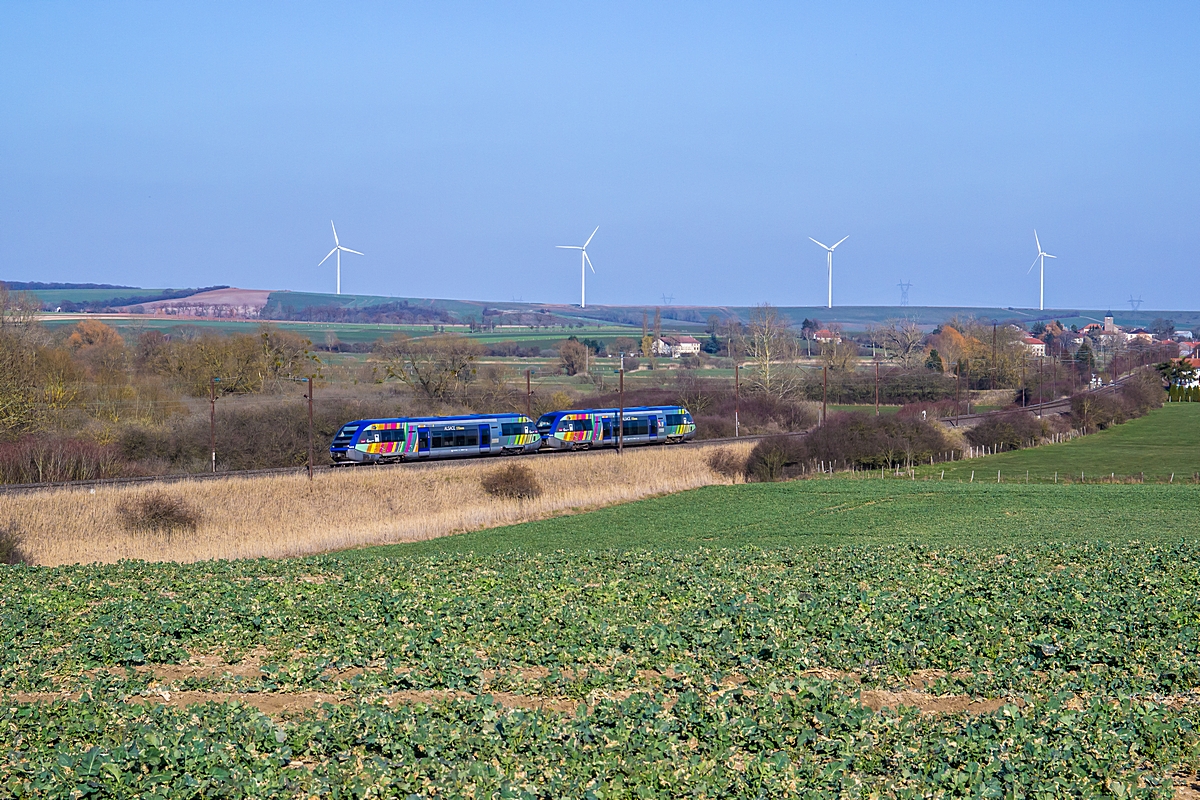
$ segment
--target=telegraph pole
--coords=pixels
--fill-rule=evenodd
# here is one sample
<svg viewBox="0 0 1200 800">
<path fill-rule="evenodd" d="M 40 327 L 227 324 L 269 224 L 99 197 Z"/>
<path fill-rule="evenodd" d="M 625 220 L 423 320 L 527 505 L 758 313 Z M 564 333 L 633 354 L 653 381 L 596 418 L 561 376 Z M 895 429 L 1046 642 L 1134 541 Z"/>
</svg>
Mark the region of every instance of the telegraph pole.
<svg viewBox="0 0 1200 800">
<path fill-rule="evenodd" d="M 826 424 L 827 414 L 827 381 L 828 365 L 823 365 L 823 394 L 822 403 L 821 424 L 822 426 Z"/>
<path fill-rule="evenodd" d="M 219 378 L 214 377 L 210 379 L 210 431 L 211 471 L 215 474 L 215 389 L 216 384 L 219 380 Z"/>
<path fill-rule="evenodd" d="M 875 360 L 875 414 L 878 418 L 880 411 L 880 385 L 879 362 L 877 358 Z"/>
<path fill-rule="evenodd" d="M 623 455 L 623 435 L 624 427 L 623 420 L 624 404 L 623 395 L 624 373 L 624 353 L 621 353 L 619 375 L 619 402 L 618 425 L 618 442 L 617 447 L 619 455 Z"/>
<path fill-rule="evenodd" d="M 526 416 L 532 419 L 531 408 L 531 369 L 526 369 L 526 376 L 527 387 L 526 396 Z"/>
<path fill-rule="evenodd" d="M 740 418 L 739 414 L 740 398 L 740 364 L 735 363 L 735 438 L 740 437 Z"/>
<path fill-rule="evenodd" d="M 314 467 L 314 450 L 313 427 L 313 377 L 310 375 L 307 380 L 308 422 L 308 476 L 310 483 L 313 479 Z"/>
</svg>

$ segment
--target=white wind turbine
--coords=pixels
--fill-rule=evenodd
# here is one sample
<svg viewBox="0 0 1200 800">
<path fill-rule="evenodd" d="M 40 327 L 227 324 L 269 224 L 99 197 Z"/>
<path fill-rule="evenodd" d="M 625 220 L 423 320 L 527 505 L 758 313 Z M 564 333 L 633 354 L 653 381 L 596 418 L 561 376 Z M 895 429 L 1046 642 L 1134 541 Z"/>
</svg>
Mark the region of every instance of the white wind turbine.
<svg viewBox="0 0 1200 800">
<path fill-rule="evenodd" d="M 828 303 L 827 307 L 832 309 L 832 257 L 834 249 L 848 238 L 848 236 L 840 240 L 832 246 L 827 246 L 811 237 L 810 240 L 822 247 L 827 251 L 828 259 Z"/>
<path fill-rule="evenodd" d="M 335 246 L 318 265 L 319 266 L 326 262 L 329 257 L 336 255 L 337 274 L 336 283 L 336 294 L 340 295 L 340 255 L 343 251 L 354 254 L 363 255 L 363 253 L 341 246 L 336 231 L 333 221 L 331 219 L 331 226 L 335 241 Z"/>
<path fill-rule="evenodd" d="M 586 252 L 587 247 L 598 230 L 598 225 L 583 246 L 555 246 L 559 249 L 577 249 L 581 251 L 581 308 L 585 308 L 585 286 L 586 268 L 590 267 L 595 274 L 595 271 Z"/>
<path fill-rule="evenodd" d="M 1028 275 L 1034 267 L 1041 263 L 1040 274 L 1039 310 L 1044 310 L 1044 262 L 1045 258 L 1056 258 L 1056 256 L 1048 254 L 1042 250 L 1037 234 L 1035 229 L 1035 243 L 1037 244 L 1038 254 L 1034 261 L 1027 272 Z"/>
</svg>

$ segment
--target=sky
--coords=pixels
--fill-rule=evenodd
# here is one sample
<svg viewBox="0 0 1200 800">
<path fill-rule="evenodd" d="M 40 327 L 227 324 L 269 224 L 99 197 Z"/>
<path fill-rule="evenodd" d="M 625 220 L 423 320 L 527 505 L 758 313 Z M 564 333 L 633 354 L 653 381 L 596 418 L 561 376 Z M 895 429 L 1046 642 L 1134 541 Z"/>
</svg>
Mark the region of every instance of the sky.
<svg viewBox="0 0 1200 800">
<path fill-rule="evenodd" d="M 333 291 L 331 219 L 346 246 L 367 254 L 343 256 L 343 292 L 417 297 L 579 303 L 579 256 L 554 245 L 580 245 L 597 225 L 586 297 L 603 304 L 819 305 L 826 299 L 826 245 L 849 235 L 834 255 L 834 305 L 896 304 L 907 280 L 912 305 L 1038 306 L 1035 227 L 1047 252 L 1046 307 L 1127 308 L 1131 295 L 1153 309 L 1200 309 L 1200 46 L 1199 3 L 463 3 L 0 3 L 0 279 L 181 287 L 221 284 L 273 290 Z"/>
</svg>

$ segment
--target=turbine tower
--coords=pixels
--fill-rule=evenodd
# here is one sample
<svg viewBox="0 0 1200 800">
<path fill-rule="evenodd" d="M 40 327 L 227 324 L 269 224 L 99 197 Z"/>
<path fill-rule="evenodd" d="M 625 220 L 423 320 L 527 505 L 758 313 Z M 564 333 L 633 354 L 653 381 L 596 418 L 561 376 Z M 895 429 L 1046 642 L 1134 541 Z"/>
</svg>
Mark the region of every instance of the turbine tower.
<svg viewBox="0 0 1200 800">
<path fill-rule="evenodd" d="M 336 231 L 333 221 L 331 219 L 331 226 L 335 241 L 335 246 L 318 265 L 319 266 L 326 262 L 329 257 L 336 255 L 336 294 L 340 295 L 340 255 L 343 251 L 354 254 L 363 255 L 363 253 L 341 246 Z"/>
<path fill-rule="evenodd" d="M 847 239 L 848 235 L 831 246 L 827 246 L 811 237 L 809 239 L 826 250 L 828 257 L 828 296 L 827 307 L 832 309 L 832 257 L 834 249 Z"/>
<path fill-rule="evenodd" d="M 898 285 L 901 291 L 901 306 L 909 306 L 909 291 L 913 285 L 909 282 L 907 282 L 903 280 Z"/>
<path fill-rule="evenodd" d="M 590 267 L 595 274 L 594 266 L 591 263 L 586 251 L 587 247 L 598 230 L 598 225 L 583 246 L 555 246 L 559 249 L 577 249 L 581 251 L 581 309 L 586 307 L 585 300 L 585 288 L 586 268 Z"/>
<path fill-rule="evenodd" d="M 1041 247 L 1040 242 L 1035 229 L 1035 243 L 1037 244 L 1038 254 L 1033 263 L 1027 272 L 1027 275 L 1035 265 L 1041 264 L 1040 273 L 1039 310 L 1044 310 L 1044 262 L 1046 258 L 1055 258 L 1057 257 L 1044 252 Z"/>
</svg>

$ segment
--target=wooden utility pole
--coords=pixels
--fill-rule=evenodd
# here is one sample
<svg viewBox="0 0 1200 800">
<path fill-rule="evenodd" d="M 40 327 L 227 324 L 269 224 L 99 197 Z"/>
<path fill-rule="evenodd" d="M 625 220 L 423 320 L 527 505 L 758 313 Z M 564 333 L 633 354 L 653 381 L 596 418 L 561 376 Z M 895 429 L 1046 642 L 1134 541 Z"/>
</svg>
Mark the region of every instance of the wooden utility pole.
<svg viewBox="0 0 1200 800">
<path fill-rule="evenodd" d="M 823 394 L 822 403 L 821 424 L 822 426 L 826 424 L 827 412 L 827 381 L 828 365 L 823 365 Z"/>
<path fill-rule="evenodd" d="M 623 422 L 624 404 L 623 394 L 624 374 L 624 353 L 622 353 L 619 374 L 619 402 L 618 425 L 618 442 L 617 446 L 619 455 L 623 455 L 623 438 L 624 426 Z"/>
<path fill-rule="evenodd" d="M 210 379 L 210 435 L 211 465 L 211 470 L 215 475 L 215 386 L 219 379 L 215 377 Z"/>
<path fill-rule="evenodd" d="M 307 379 L 307 392 L 306 396 L 308 403 L 308 477 L 311 483 L 313 479 L 314 465 L 313 411 L 313 376 L 310 375 Z"/>
<path fill-rule="evenodd" d="M 997 323 L 993 320 L 992 353 L 992 365 L 990 381 L 990 387 L 993 391 L 995 388 L 995 382 L 997 367 Z"/>
<path fill-rule="evenodd" d="M 740 364 L 735 363 L 735 438 L 740 437 L 740 418 L 739 414 L 740 406 Z"/>
<path fill-rule="evenodd" d="M 526 373 L 527 384 L 526 399 L 526 416 L 532 419 L 531 408 L 531 370 L 527 368 Z"/>
<path fill-rule="evenodd" d="M 880 382 L 879 363 L 878 359 L 875 359 L 875 414 L 878 418 L 880 411 Z"/>
</svg>

